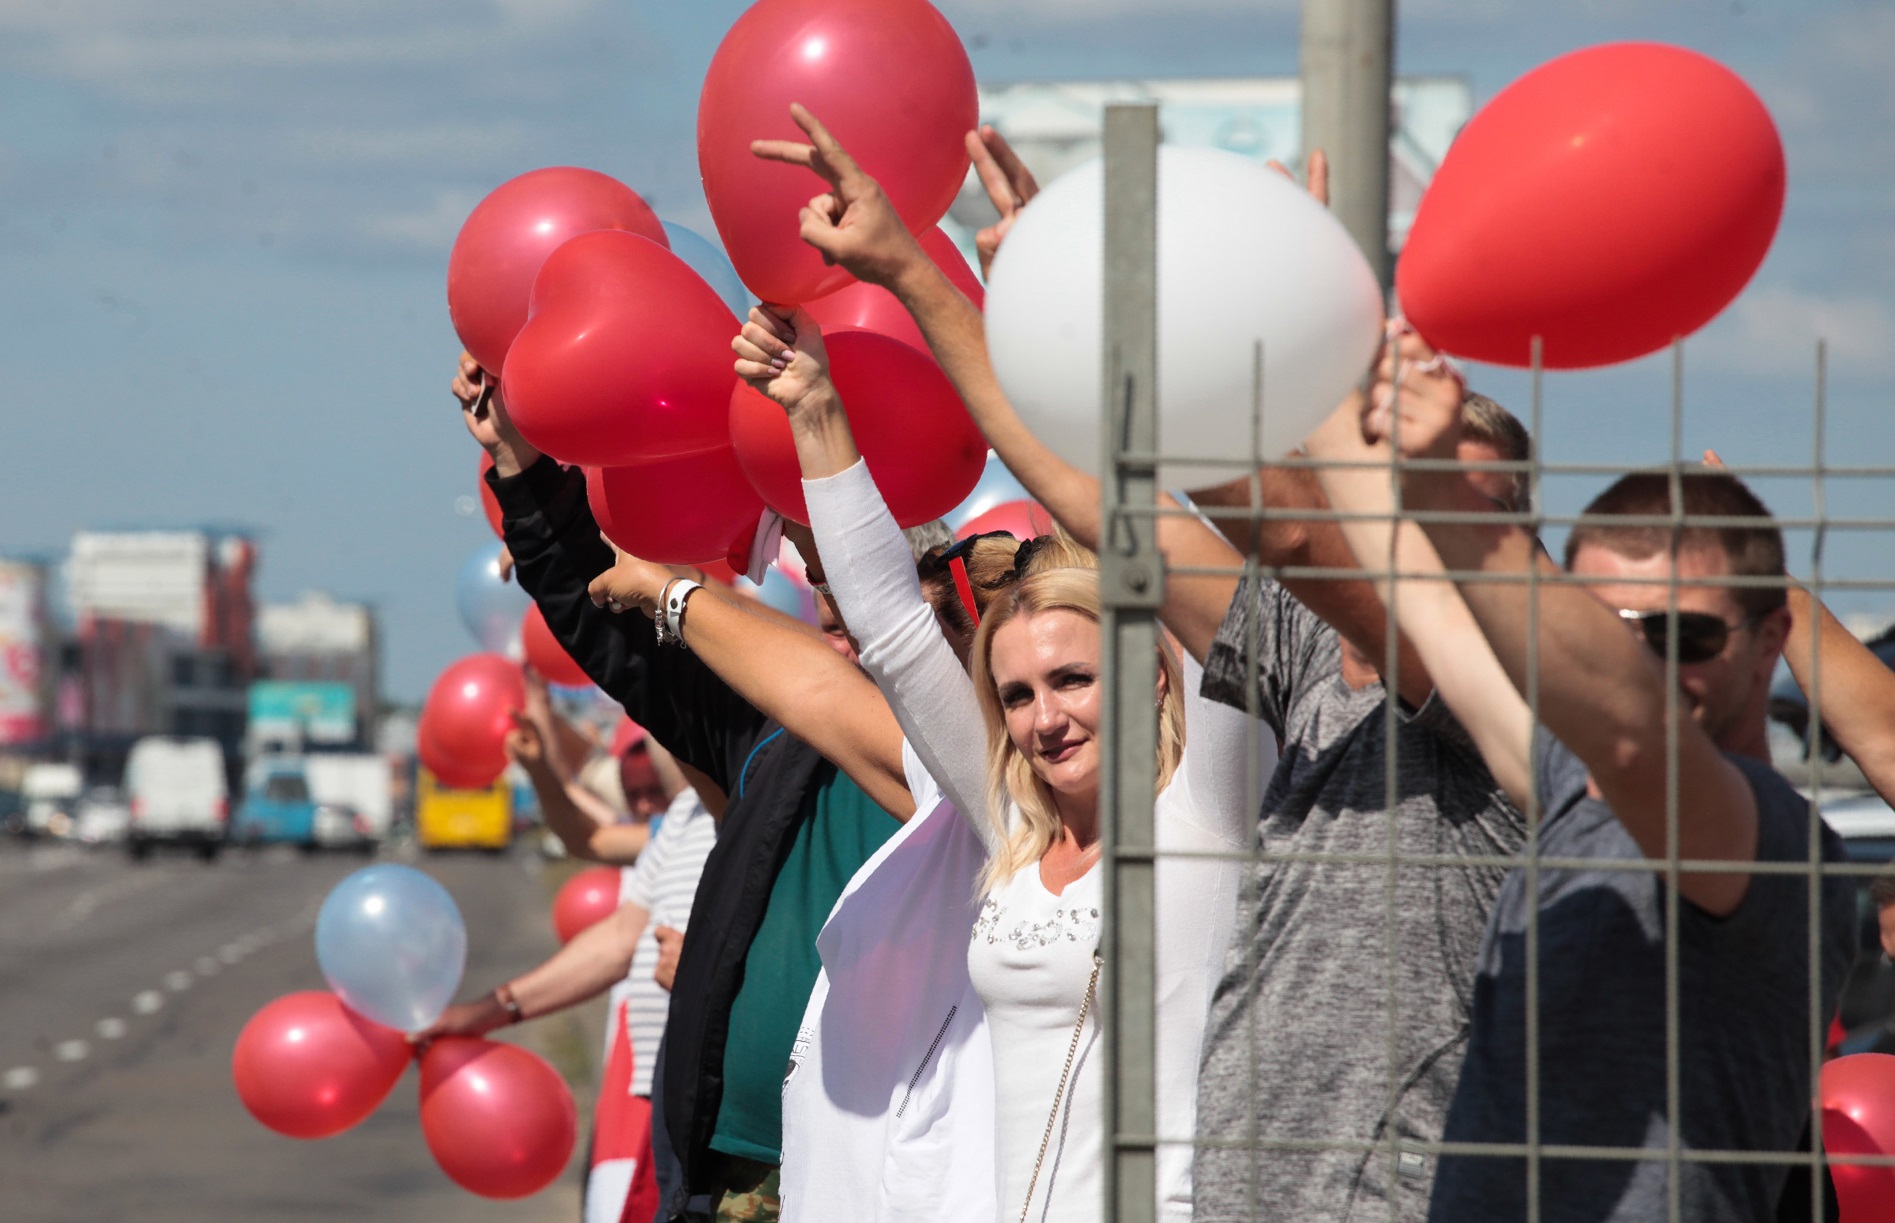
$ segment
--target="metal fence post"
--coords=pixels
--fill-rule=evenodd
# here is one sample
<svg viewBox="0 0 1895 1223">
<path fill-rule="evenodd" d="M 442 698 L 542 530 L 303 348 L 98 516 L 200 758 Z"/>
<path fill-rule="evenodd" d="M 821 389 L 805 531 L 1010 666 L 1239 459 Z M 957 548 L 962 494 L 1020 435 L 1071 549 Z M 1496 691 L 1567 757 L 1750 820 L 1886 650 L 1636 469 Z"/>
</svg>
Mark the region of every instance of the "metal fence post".
<svg viewBox="0 0 1895 1223">
<path fill-rule="evenodd" d="M 1105 1219 L 1134 1223 L 1155 1220 L 1157 1123 L 1155 1057 L 1155 874 L 1153 820 L 1156 756 L 1157 609 L 1162 604 L 1164 575 L 1155 540 L 1157 419 L 1157 108 L 1145 105 L 1107 107 L 1104 140 L 1104 255 L 1101 591 L 1104 692 L 1100 804 L 1106 916 L 1102 934 L 1104 1031 L 1107 1050 Z"/>
</svg>

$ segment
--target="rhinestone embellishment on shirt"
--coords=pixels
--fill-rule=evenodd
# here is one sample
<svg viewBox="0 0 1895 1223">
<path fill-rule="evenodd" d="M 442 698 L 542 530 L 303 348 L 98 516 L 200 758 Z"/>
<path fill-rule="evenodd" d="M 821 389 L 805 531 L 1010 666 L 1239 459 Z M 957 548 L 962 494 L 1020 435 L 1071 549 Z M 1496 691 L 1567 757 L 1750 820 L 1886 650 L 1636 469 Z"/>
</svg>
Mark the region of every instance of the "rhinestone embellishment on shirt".
<svg viewBox="0 0 1895 1223">
<path fill-rule="evenodd" d="M 1003 941 L 1012 942 L 1018 950 L 1028 950 L 1062 941 L 1091 944 L 1097 941 L 1100 924 L 1100 912 L 1096 907 L 1055 909 L 1046 921 L 1019 921 L 1003 934 L 1002 928 L 1006 920 L 1006 910 L 997 900 L 990 898 L 985 901 L 972 931 L 972 937 L 977 940 L 983 938 L 990 945 Z"/>
</svg>

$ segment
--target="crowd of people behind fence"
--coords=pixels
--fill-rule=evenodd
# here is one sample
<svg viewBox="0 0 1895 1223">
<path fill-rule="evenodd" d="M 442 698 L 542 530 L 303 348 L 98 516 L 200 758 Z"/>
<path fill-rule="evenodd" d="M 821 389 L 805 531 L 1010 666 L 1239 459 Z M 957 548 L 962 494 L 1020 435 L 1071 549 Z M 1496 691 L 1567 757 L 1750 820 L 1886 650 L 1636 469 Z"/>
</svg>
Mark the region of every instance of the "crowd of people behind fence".
<svg viewBox="0 0 1895 1223">
<path fill-rule="evenodd" d="M 1857 939 L 1854 880 L 1810 867 L 1843 859 L 1841 844 L 1769 762 L 1765 707 L 1780 657 L 1803 683 L 1820 667 L 1820 718 L 1881 794 L 1895 797 L 1895 680 L 1786 570 L 1781 534 L 1756 496 L 1717 463 L 1625 475 L 1596 496 L 1556 564 L 1526 527 L 1528 432 L 1397 322 L 1369 379 L 1304 444 L 1318 465 L 1275 466 L 1190 497 L 1202 511 L 1161 516 L 1156 540 L 1168 563 L 1157 664 L 1156 1214 L 1166 1220 L 1521 1220 L 1608 1220 L 1808 1218 L 1813 1042 L 1830 1024 Z M 650 844 L 573 801 L 571 746 L 538 696 L 509 746 L 536 782 L 550 826 L 583 857 L 630 864 L 621 910 L 537 969 L 446 1015 L 432 1032 L 476 1032 L 575 1003 L 626 979 L 631 1066 L 597 1136 L 587 1219 L 1091 1220 L 1102 1217 L 1107 1166 L 1102 956 L 1100 486 L 1027 430 L 992 374 L 978 311 L 925 255 L 875 184 L 812 118 L 808 143 L 764 150 L 828 180 L 801 220 L 805 242 L 905 305 L 997 455 L 1059 526 L 1037 539 L 898 528 L 860 457 L 816 326 L 805 313 L 758 306 L 733 342 L 737 374 L 783 409 L 795 438 L 810 526 L 789 528 L 817 591 L 822 632 L 602 540 L 578 472 L 526 444 L 470 357 L 454 381 L 471 433 L 487 450 L 516 576 L 570 655 L 650 736 L 627 769 L 628 794 L 669 813 Z M 1030 174 L 989 129 L 976 159 L 1003 219 L 979 236 L 987 260 L 1036 190 Z M 1389 474 L 1397 440 L 1403 456 L 1469 462 L 1402 468 L 1399 504 Z M 1649 525 L 1679 513 L 1718 525 Z"/>
</svg>

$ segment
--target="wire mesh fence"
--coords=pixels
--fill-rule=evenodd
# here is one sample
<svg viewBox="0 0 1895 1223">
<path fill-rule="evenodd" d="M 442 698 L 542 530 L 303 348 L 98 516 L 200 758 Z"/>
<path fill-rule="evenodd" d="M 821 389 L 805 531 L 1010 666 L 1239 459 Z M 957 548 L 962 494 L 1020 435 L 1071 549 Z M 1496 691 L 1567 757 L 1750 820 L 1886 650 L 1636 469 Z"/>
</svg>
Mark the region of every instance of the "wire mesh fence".
<svg viewBox="0 0 1895 1223">
<path fill-rule="evenodd" d="M 1107 1218 L 1154 1219 L 1154 1153 L 1180 1143 L 1198 1153 L 1199 1219 L 1281 1217 L 1259 1179 L 1273 1162 L 1345 1157 L 1356 1169 L 1348 1218 L 1427 1218 L 1431 1183 L 1443 1160 L 1519 1160 L 1524 1218 L 1539 1221 L 1569 1168 L 1614 1166 L 1618 1184 L 1650 1183 L 1673 1221 L 1690 1215 L 1687 1181 L 1701 1169 L 1743 1169 L 1766 1188 L 1787 1180 L 1785 1217 L 1824 1218 L 1826 1164 L 1895 1166 L 1893 1158 L 1825 1153 L 1817 1091 L 1840 979 L 1825 970 L 1825 939 L 1836 939 L 1835 880 L 1859 893 L 1895 853 L 1895 827 L 1826 857 L 1822 808 L 1834 795 L 1867 791 L 1861 772 L 1824 756 L 1822 649 L 1810 648 L 1806 728 L 1770 732 L 1776 760 L 1802 794 L 1802 851 L 1792 856 L 1693 857 L 1683 846 L 1680 741 L 1693 716 L 1680 682 L 1680 593 L 1806 589 L 1817 599 L 1890 595 L 1895 583 L 1864 565 L 1839 570 L 1828 558 L 1838 535 L 1873 541 L 1895 531 L 1890 513 L 1831 513 L 1837 488 L 1872 511 L 1895 466 L 1830 461 L 1825 349 L 1812 352 L 1810 405 L 1782 429 L 1782 461 L 1727 467 L 1729 475 L 1783 492 L 1800 484 L 1809 509 L 1771 517 L 1685 513 L 1681 484 L 1706 468 L 1684 449 L 1685 345 L 1673 345 L 1666 401 L 1668 448 L 1637 462 L 1559 462 L 1543 454 L 1547 385 L 1536 358 L 1521 416 L 1533 444 L 1521 459 L 1468 463 L 1396 459 L 1382 464 L 1399 519 L 1418 524 L 1508 524 L 1542 540 L 1589 528 L 1653 527 L 1671 538 L 1664 572 L 1603 578 L 1529 567 L 1521 573 L 1403 568 L 1395 550 L 1345 566 L 1287 563 L 1255 546 L 1264 533 L 1289 522 L 1311 530 L 1390 516 L 1269 504 L 1261 474 L 1317 473 L 1330 464 L 1301 457 L 1168 454 L 1156 433 L 1154 118 L 1113 107 L 1107 125 L 1108 304 L 1106 327 L 1105 527 L 1101 555 L 1108 713 L 1102 738 L 1107 884 L 1105 1026 L 1109 1047 Z M 1237 615 L 1248 715 L 1246 810 L 1256 813 L 1260 833 L 1240 860 L 1246 890 L 1207 1039 L 1198 1099 L 1234 1088 L 1249 1104 L 1199 1115 L 1195 1133 L 1157 1133 L 1155 923 L 1165 920 L 1157 881 L 1162 861 L 1212 855 L 1160 849 L 1152 828 L 1152 659 L 1161 641 L 1156 615 L 1169 582 L 1236 578 L 1240 603 L 1287 584 L 1377 581 L 1393 614 L 1407 591 L 1444 578 L 1465 585 L 1504 583 L 1525 587 L 1526 666 L 1514 680 L 1533 726 L 1542 727 L 1541 608 L 1557 591 L 1613 583 L 1661 591 L 1664 742 L 1664 851 L 1594 856 L 1548 851 L 1538 785 L 1517 805 L 1518 843 L 1488 849 L 1415 847 L 1411 728 L 1420 710 L 1402 700 L 1404 645 L 1395 614 L 1386 616 L 1381 671 L 1365 681 L 1379 694 L 1377 810 L 1350 815 L 1380 822 L 1379 844 L 1333 849 L 1263 834 L 1294 780 L 1273 786 L 1268 764 L 1284 718 L 1263 707 L 1270 648 L 1256 619 Z M 1578 1127 L 1561 1117 L 1549 1133 L 1544 1083 L 1575 1072 L 1543 1061 L 1548 1005 L 1567 1006 L 1589 983 L 1573 983 L 1575 946 L 1562 919 L 1554 947 L 1545 943 L 1549 906 L 1578 874 L 1654 880 L 1662 996 L 1644 1016 L 1662 1025 L 1663 1082 L 1643 1107 L 1652 1124 L 1626 1141 L 1561 1141 Z M 1357 907 L 1302 916 L 1330 924 L 1330 941 L 1364 973 L 1360 989 L 1380 1004 L 1375 1031 L 1349 1029 L 1303 1046 L 1311 1055 L 1380 1061 L 1376 1124 L 1286 1128 L 1268 1113 L 1282 1027 L 1319 1028 L 1323 1017 L 1245 1012 L 1241 995 L 1272 970 L 1262 914 L 1273 885 L 1346 872 Z M 1519 901 L 1519 1141 L 1457 1141 L 1435 1110 L 1419 1125 L 1403 1115 L 1420 1076 L 1451 1084 L 1471 1044 L 1494 1034 L 1468 1028 L 1500 937 L 1483 911 L 1479 957 L 1452 963 L 1457 992 L 1445 999 L 1413 989 L 1412 958 L 1427 915 L 1403 908 L 1421 880 L 1444 889 L 1485 878 L 1490 911 L 1497 876 Z M 1797 1068 L 1760 1046 L 1754 1062 L 1701 1057 L 1705 971 L 1681 949 L 1701 938 L 1701 914 L 1682 894 L 1696 878 L 1736 874 L 1800 884 L 1802 930 L 1747 933 L 1781 955 L 1792 938 L 1802 969 Z M 1798 1143 L 1705 1143 L 1685 1125 L 1705 1080 L 1768 1073 L 1806 1085 Z M 1676 561 L 1689 531 L 1760 527 L 1784 533 L 1791 576 L 1680 572 Z M 1403 476 L 1448 469 L 1525 477 L 1525 504 L 1479 514 L 1402 507 Z M 1658 471 L 1672 490 L 1668 514 L 1549 512 L 1549 488 L 1606 484 L 1633 471 Z M 1155 540 L 1162 517 L 1198 515 L 1252 545 L 1241 567 L 1166 565 Z M 1155 505 L 1159 463 L 1221 465 L 1250 484 L 1245 504 Z M 1417 1069 L 1412 1036 L 1446 1012 L 1462 1025 L 1462 1044 L 1439 1051 L 1444 1064 Z M 1205 1170 L 1237 1167 L 1251 1182 L 1206 1208 Z M 1601 1007 L 1611 1010 L 1613 964 L 1592 964 Z M 1867 897 L 1858 894 L 1845 937 L 1856 950 Z M 1533 738 L 1526 775 L 1538 778 L 1550 741 Z M 1255 440 L 1269 406 L 1259 375 L 1252 409 Z M 1601 1041 L 1631 1015 L 1596 1016 Z M 1816 624 L 1800 619 L 1789 628 L 1815 642 Z"/>
</svg>

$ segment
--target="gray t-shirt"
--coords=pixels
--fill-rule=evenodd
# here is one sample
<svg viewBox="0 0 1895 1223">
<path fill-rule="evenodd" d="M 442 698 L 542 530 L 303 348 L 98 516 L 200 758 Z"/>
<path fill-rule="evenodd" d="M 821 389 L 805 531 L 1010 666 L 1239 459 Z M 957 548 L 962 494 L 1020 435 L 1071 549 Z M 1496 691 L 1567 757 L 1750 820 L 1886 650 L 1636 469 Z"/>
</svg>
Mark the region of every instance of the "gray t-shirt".
<svg viewBox="0 0 1895 1223">
<path fill-rule="evenodd" d="M 1387 1219 L 1391 1163 L 1385 1150 L 1244 1149 L 1253 1141 L 1367 1143 L 1398 1139 L 1438 1140 L 1464 1055 L 1481 937 L 1506 867 L 1461 865 L 1455 859 L 1518 853 L 1525 821 L 1500 794 L 1468 736 L 1437 701 L 1399 718 L 1393 729 L 1398 800 L 1391 819 L 1386 803 L 1387 692 L 1379 683 L 1354 691 L 1340 679 L 1340 639 L 1277 583 L 1266 580 L 1241 587 L 1207 660 L 1204 696 L 1243 708 L 1248 693 L 1284 748 L 1263 800 L 1257 863 L 1244 884 L 1230 956 L 1212 1005 L 1199 1086 L 1198 1132 L 1217 1145 L 1198 1148 L 1194 1177 L 1198 1221 Z M 1410 1150 L 1398 1162 L 1399 1219 L 1420 1219 L 1426 1213 L 1434 1160 Z M 1441 865 L 1387 865 L 1391 833 L 1400 854 L 1445 859 Z M 1309 862 L 1284 855 L 1364 855 L 1360 863 Z"/>
<path fill-rule="evenodd" d="M 1539 902 L 1540 1142 L 1664 1151 L 1670 1141 L 1666 1081 L 1666 957 L 1664 877 L 1651 871 L 1541 869 Z M 1794 1151 L 1810 1112 L 1810 1048 L 1807 879 L 1801 875 L 1755 874 L 1737 911 L 1721 919 L 1679 902 L 1680 1144 L 1685 1151 Z M 1525 1142 L 1526 874 L 1516 870 L 1503 889 L 1483 953 L 1471 1046 L 1447 1126 L 1450 1142 Z M 1669 1217 L 1666 1161 L 1541 1159 L 1541 1219 L 1638 1222 Z M 1539 852 L 1549 858 L 1636 859 L 1644 856 L 1604 802 L 1588 796 L 1586 766 L 1542 729 L 1536 737 L 1538 789 L 1544 813 Z M 1444 1157 L 1430 1217 L 1443 1223 L 1514 1223 L 1526 1217 L 1526 1162 L 1516 1157 Z M 1683 1162 L 1680 1189 L 1684 1220 L 1773 1220 L 1786 1168 Z M 1808 804 L 1773 769 L 1732 756 L 1753 787 L 1759 810 L 1759 861 L 1807 861 Z M 1853 891 L 1847 878 L 1828 878 L 1821 887 L 1821 1017 L 1826 1025 L 1852 953 Z M 1841 843 L 1825 825 L 1821 844 L 1825 860 L 1841 860 Z"/>
</svg>

